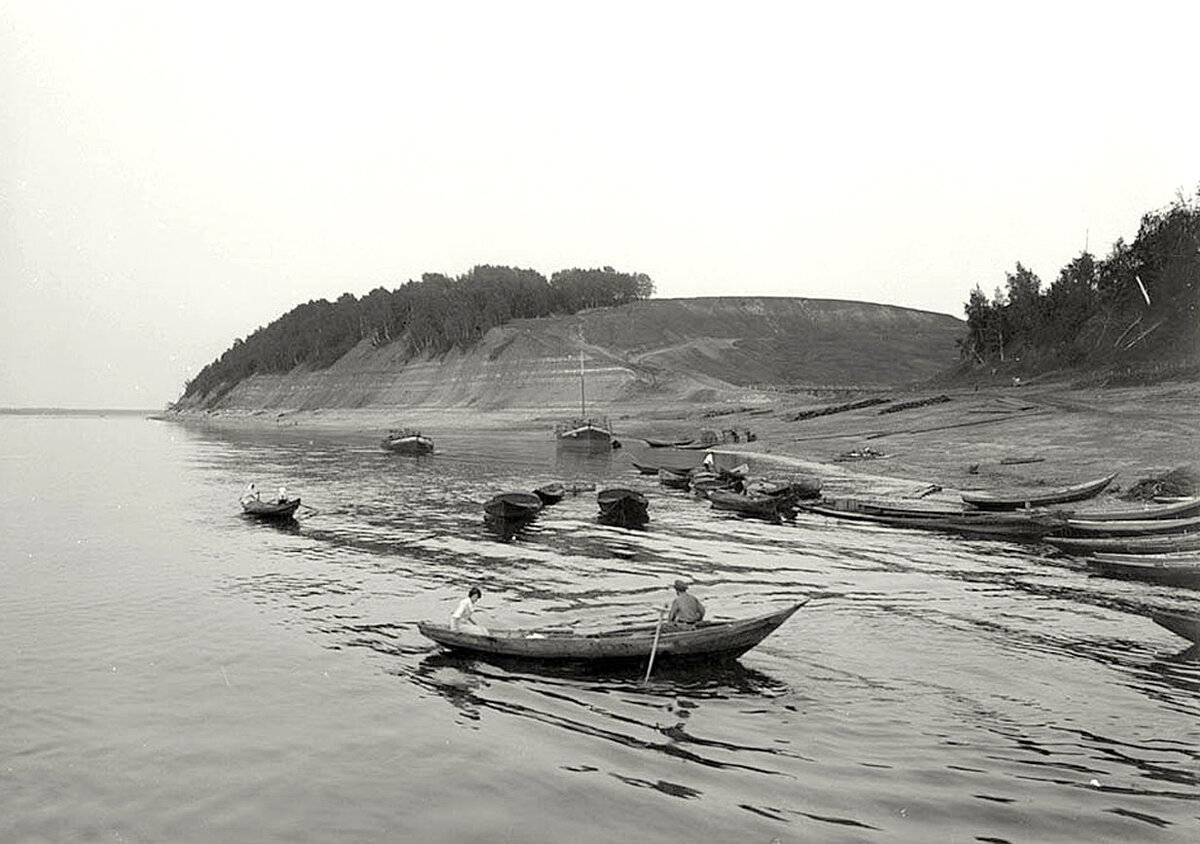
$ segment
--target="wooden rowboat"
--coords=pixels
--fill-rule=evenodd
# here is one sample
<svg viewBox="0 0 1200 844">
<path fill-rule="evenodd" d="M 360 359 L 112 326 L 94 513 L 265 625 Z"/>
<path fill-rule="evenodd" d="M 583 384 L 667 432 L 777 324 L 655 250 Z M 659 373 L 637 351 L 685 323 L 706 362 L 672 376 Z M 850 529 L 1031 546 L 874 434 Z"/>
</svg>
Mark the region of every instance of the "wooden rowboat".
<svg viewBox="0 0 1200 844">
<path fill-rule="evenodd" d="M 640 492 L 623 488 L 608 488 L 600 491 L 596 497 L 600 511 L 600 520 L 607 524 L 625 527 L 643 527 L 648 521 L 648 499 Z"/>
<path fill-rule="evenodd" d="M 558 503 L 565 497 L 566 489 L 562 483 L 557 482 L 553 482 L 537 488 L 533 491 L 541 501 L 543 505 L 550 505 Z"/>
<path fill-rule="evenodd" d="M 1192 533 L 1200 530 L 1200 515 L 1186 518 L 1170 518 L 1127 520 L 1096 520 L 1070 517 L 1066 519 L 1061 535 L 1075 537 L 1151 536 L 1155 535 Z"/>
<path fill-rule="evenodd" d="M 1176 519 L 1200 516 L 1200 496 L 1156 505 L 1095 512 L 1077 511 L 1070 514 L 1072 518 L 1094 521 L 1122 521 Z"/>
<path fill-rule="evenodd" d="M 1188 551 L 1200 551 L 1200 533 L 1186 533 L 1181 534 L 1154 536 L 1113 537 L 1063 537 L 1047 536 L 1044 541 L 1068 553 L 1074 554 L 1109 553 L 1138 554 L 1157 554 Z"/>
<path fill-rule="evenodd" d="M 296 498 L 267 501 L 251 498 L 242 500 L 243 511 L 244 515 L 263 520 L 291 520 L 301 503 L 301 498 Z"/>
<path fill-rule="evenodd" d="M 785 496 L 749 495 L 715 488 L 707 494 L 713 509 L 735 512 L 740 514 L 776 520 L 785 515 L 794 514 L 795 508 L 792 499 Z"/>
<path fill-rule="evenodd" d="M 536 494 L 518 491 L 501 493 L 492 497 L 484 506 L 485 514 L 488 518 L 509 521 L 532 518 L 542 509 L 542 501 Z"/>
<path fill-rule="evenodd" d="M 1072 486 L 1050 490 L 1036 490 L 1009 492 L 964 492 L 961 497 L 965 503 L 977 509 L 992 510 L 1010 510 L 1033 507 L 1046 506 L 1091 498 L 1098 494 L 1116 478 L 1116 472 L 1103 478 L 1085 482 Z"/>
<path fill-rule="evenodd" d="M 1194 588 L 1200 588 L 1200 554 L 1178 555 L 1146 555 L 1106 554 L 1100 553 L 1086 560 L 1089 569 L 1092 573 L 1113 578 L 1136 580 L 1161 584 Z"/>
<path fill-rule="evenodd" d="M 672 629 L 666 626 L 659 631 L 657 648 L 655 642 L 656 624 L 634 626 L 588 634 L 571 633 L 550 629 L 531 629 L 489 630 L 488 636 L 452 630 L 447 625 L 419 621 L 418 629 L 426 637 L 449 649 L 486 655 L 557 661 L 615 662 L 648 659 L 653 648 L 656 661 L 700 659 L 707 660 L 734 659 L 755 646 L 796 612 L 806 601 L 801 601 L 782 609 L 748 619 L 702 623 L 694 627 Z"/>
<path fill-rule="evenodd" d="M 877 524 L 900 528 L 947 532 L 969 537 L 1018 541 L 1036 541 L 1061 527 L 1062 519 L 1045 510 L 1025 512 L 976 512 L 953 515 L 893 515 L 847 510 L 819 504 L 800 506 L 808 512 L 857 522 Z"/>
<path fill-rule="evenodd" d="M 1149 615 L 1154 622 L 1176 634 L 1200 646 L 1200 615 L 1163 611 L 1154 611 Z"/>
</svg>

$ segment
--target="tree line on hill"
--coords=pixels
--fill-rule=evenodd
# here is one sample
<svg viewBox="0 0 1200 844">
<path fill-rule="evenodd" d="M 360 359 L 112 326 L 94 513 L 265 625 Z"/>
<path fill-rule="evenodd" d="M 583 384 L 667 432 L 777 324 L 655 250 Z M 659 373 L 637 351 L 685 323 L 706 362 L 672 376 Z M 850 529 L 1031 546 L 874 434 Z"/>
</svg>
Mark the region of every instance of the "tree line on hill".
<svg viewBox="0 0 1200 844">
<path fill-rule="evenodd" d="M 396 342 L 405 342 L 408 355 L 443 353 L 472 345 L 490 329 L 515 319 L 574 313 L 589 308 L 614 306 L 653 296 L 654 284 L 647 274 L 621 272 L 612 268 L 559 270 L 548 280 L 537 271 L 500 266 L 481 265 L 454 279 L 438 273 L 428 273 L 391 291 L 379 287 L 360 299 L 346 292 L 333 303 L 322 298 L 302 304 L 235 344 L 185 384 L 183 398 L 218 395 L 255 373 L 283 373 L 301 365 L 316 369 L 328 367 L 365 339 L 377 347 Z"/>
<path fill-rule="evenodd" d="M 1180 196 L 1169 208 L 1144 214 L 1132 244 L 1119 239 L 1101 261 L 1085 250 L 1061 269 L 1057 278 L 1044 291 L 1037 275 L 1018 262 L 1013 272 L 1006 273 L 1005 289 L 997 288 L 990 300 L 977 284 L 965 305 L 969 333 L 959 344 L 964 359 L 995 368 L 1003 364 L 1026 371 L 1108 365 L 1119 362 L 1140 363 L 1152 358 L 1194 358 L 1200 348 L 1200 189 L 1194 197 Z"/>
</svg>

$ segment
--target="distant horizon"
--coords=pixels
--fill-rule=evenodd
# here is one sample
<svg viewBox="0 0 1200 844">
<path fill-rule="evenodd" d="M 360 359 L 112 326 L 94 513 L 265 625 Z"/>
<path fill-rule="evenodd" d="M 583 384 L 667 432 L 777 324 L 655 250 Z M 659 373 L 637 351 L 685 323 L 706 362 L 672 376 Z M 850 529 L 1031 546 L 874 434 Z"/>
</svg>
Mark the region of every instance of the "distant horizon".
<svg viewBox="0 0 1200 844">
<path fill-rule="evenodd" d="M 0 406 L 0 415 L 93 415 L 108 414 L 131 415 L 151 414 L 163 412 L 166 408 L 98 407 L 72 407 L 38 406 Z"/>
</svg>

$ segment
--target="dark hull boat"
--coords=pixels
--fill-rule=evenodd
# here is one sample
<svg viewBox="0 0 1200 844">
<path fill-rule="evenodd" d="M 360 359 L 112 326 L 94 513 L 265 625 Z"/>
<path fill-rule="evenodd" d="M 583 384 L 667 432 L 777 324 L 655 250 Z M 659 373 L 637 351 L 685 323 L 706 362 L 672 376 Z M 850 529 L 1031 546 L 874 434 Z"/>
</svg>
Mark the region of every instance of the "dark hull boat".
<svg viewBox="0 0 1200 844">
<path fill-rule="evenodd" d="M 449 649 L 487 656 L 513 657 L 543 661 L 581 661 L 602 663 L 647 660 L 653 650 L 657 661 L 711 660 L 734 659 L 755 646 L 795 613 L 806 602 L 799 602 L 780 610 L 747 619 L 718 622 L 705 622 L 687 629 L 658 628 L 656 624 L 634 626 L 588 634 L 570 633 L 552 629 L 534 630 L 490 630 L 487 636 L 452 630 L 448 626 L 426 622 L 418 622 L 418 630 L 428 638 Z"/>
<path fill-rule="evenodd" d="M 515 521 L 533 518 L 543 507 L 542 501 L 535 493 L 519 492 L 506 492 L 493 496 L 484 506 L 485 515 L 491 519 L 506 521 Z"/>
<path fill-rule="evenodd" d="M 543 505 L 550 505 L 559 503 L 564 497 L 566 493 L 566 489 L 564 485 L 557 482 L 544 485 L 534 490 L 535 495 L 540 499 Z"/>
<path fill-rule="evenodd" d="M 963 501 L 971 507 L 984 510 L 1012 510 L 1024 508 L 1041 507 L 1087 499 L 1097 495 L 1112 482 L 1117 475 L 1114 473 L 1106 477 L 1067 487 L 1051 490 L 1034 490 L 1011 492 L 966 492 L 962 494 Z"/>
<path fill-rule="evenodd" d="M 242 500 L 243 511 L 245 515 L 262 520 L 277 520 L 282 521 L 294 519 L 295 514 L 301 503 L 301 499 L 297 498 L 271 501 L 263 501 L 256 499 L 248 499 Z"/>
<path fill-rule="evenodd" d="M 597 500 L 600 511 L 600 520 L 606 524 L 624 527 L 642 527 L 649 521 L 647 496 L 635 491 L 623 488 L 610 488 L 598 492 Z"/>
</svg>

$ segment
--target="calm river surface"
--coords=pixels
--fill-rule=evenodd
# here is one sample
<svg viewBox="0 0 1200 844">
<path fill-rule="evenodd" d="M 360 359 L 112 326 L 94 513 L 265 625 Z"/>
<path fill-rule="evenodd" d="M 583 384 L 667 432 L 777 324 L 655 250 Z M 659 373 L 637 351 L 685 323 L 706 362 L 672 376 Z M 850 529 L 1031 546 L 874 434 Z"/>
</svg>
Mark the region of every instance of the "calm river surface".
<svg viewBox="0 0 1200 844">
<path fill-rule="evenodd" d="M 784 526 L 739 520 L 633 474 L 625 457 L 559 462 L 548 433 L 436 436 L 439 454 L 418 460 L 385 453 L 373 438 L 287 432 L 217 433 L 129 416 L 0 416 L 0 842 L 399 842 L 1200 841 L 1200 661 L 1175 637 L 1139 614 L 1151 607 L 1200 608 L 1200 593 L 1104 580 L 1026 547 L 801 518 Z M 713 618 L 754 615 L 810 594 L 812 602 L 732 667 L 663 671 L 643 686 L 637 673 L 550 672 L 448 656 L 417 633 L 417 619 L 445 619 L 471 583 L 482 585 L 485 623 L 510 627 L 554 622 L 583 628 L 652 620 L 676 576 L 688 577 Z M 509 543 L 485 531 L 481 504 L 495 492 L 557 480 L 632 485 L 652 497 L 649 529 L 635 532 L 598 525 L 594 493 L 569 497 Z M 283 484 L 319 511 L 291 531 L 245 521 L 236 500 L 251 479 L 267 490 Z"/>
</svg>

